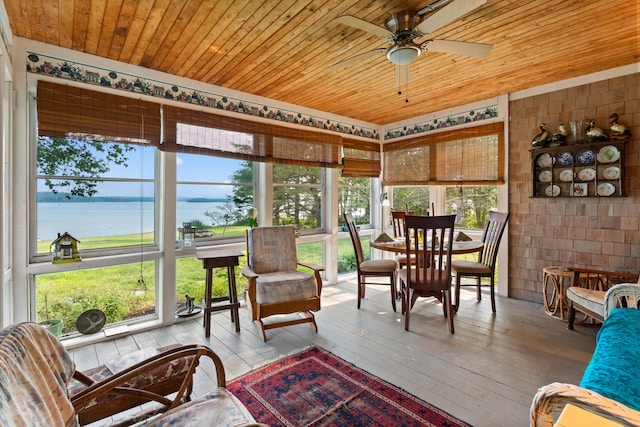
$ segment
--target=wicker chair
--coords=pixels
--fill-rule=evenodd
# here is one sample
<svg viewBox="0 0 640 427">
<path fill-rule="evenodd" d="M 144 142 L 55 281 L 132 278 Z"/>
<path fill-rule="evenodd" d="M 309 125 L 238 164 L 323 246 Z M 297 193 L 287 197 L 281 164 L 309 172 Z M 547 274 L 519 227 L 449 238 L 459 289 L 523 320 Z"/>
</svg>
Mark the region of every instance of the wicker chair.
<svg viewBox="0 0 640 427">
<path fill-rule="evenodd" d="M 540 388 L 534 397 L 530 411 L 530 423 L 532 427 L 552 427 L 555 421 L 566 405 L 570 403 L 603 417 L 627 425 L 640 425 L 640 412 L 610 398 L 604 396 L 594 391 L 572 384 L 555 382 Z M 639 308 L 640 300 L 640 284 L 617 284 L 607 291 L 604 306 L 604 318 L 608 318 L 612 308 L 619 307 Z"/>
<path fill-rule="evenodd" d="M 605 316 L 604 309 L 605 298 L 607 290 L 613 286 L 620 283 L 625 283 L 638 280 L 640 285 L 640 279 L 638 274 L 578 268 L 574 268 L 573 272 L 572 285 L 566 291 L 566 298 L 568 302 L 569 311 L 567 328 L 573 331 L 577 311 L 594 320 L 599 322 L 603 321 Z"/>
</svg>

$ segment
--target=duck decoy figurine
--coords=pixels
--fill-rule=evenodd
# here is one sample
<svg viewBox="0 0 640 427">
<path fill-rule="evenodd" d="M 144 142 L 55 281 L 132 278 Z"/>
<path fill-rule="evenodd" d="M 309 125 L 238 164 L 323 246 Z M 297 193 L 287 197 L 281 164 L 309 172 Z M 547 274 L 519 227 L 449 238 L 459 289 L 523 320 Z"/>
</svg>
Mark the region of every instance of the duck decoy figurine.
<svg viewBox="0 0 640 427">
<path fill-rule="evenodd" d="M 631 135 L 630 130 L 623 124 L 618 121 L 619 117 L 617 113 L 613 113 L 609 118 L 611 120 L 609 124 L 611 138 L 625 138 Z"/>
<path fill-rule="evenodd" d="M 546 125 L 547 124 L 543 123 L 540 126 L 540 133 L 536 135 L 533 139 L 531 143 L 531 147 L 533 148 L 537 148 L 544 147 L 547 141 L 549 134 L 547 130 L 546 129 Z"/>
<path fill-rule="evenodd" d="M 565 141 L 569 133 L 564 124 L 560 124 L 558 127 L 558 132 L 550 136 L 548 140 L 549 140 L 549 146 L 554 147 L 562 145 Z"/>
<path fill-rule="evenodd" d="M 593 119 L 588 120 L 588 125 L 585 131 L 587 138 L 587 142 L 592 142 L 605 141 L 609 139 L 602 129 L 597 126 L 597 121 Z"/>
</svg>

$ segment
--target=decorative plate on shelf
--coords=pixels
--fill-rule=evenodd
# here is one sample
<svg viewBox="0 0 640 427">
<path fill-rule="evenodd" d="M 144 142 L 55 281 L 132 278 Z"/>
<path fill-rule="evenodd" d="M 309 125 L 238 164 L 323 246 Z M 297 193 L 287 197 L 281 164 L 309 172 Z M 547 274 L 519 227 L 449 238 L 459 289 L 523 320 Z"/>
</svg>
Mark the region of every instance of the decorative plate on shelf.
<svg viewBox="0 0 640 427">
<path fill-rule="evenodd" d="M 596 174 L 596 170 L 593 168 L 583 168 L 578 174 L 579 179 L 583 181 L 589 181 L 595 179 Z"/>
<path fill-rule="evenodd" d="M 602 176 L 603 174 L 604 179 L 611 180 L 615 180 L 620 178 L 620 170 L 618 167 L 614 166 L 610 166 L 603 170 Z"/>
<path fill-rule="evenodd" d="M 576 162 L 579 164 L 584 165 L 588 165 L 592 164 L 595 160 L 595 156 L 593 151 L 591 150 L 583 150 L 576 155 Z"/>
<path fill-rule="evenodd" d="M 537 162 L 538 166 L 543 167 L 550 167 L 554 162 L 554 158 L 548 153 L 544 153 L 538 157 Z"/>
<path fill-rule="evenodd" d="M 547 197 L 555 197 L 559 196 L 561 190 L 559 186 L 557 185 L 550 185 L 545 189 L 545 193 Z"/>
<path fill-rule="evenodd" d="M 560 172 L 558 178 L 559 176 L 560 181 L 567 182 L 572 182 L 574 178 L 574 174 L 572 170 L 570 169 L 565 169 Z"/>
<path fill-rule="evenodd" d="M 561 166 L 568 166 L 572 164 L 573 162 L 573 157 L 571 153 L 569 152 L 563 152 L 557 156 L 556 163 Z"/>
<path fill-rule="evenodd" d="M 588 188 L 588 184 L 584 183 L 573 183 L 571 187 L 571 193 L 573 197 L 583 197 L 589 195 L 587 194 Z"/>
<path fill-rule="evenodd" d="M 598 152 L 597 158 L 600 163 L 611 163 L 617 161 L 620 157 L 620 152 L 615 146 L 609 145 L 601 148 Z"/>
<path fill-rule="evenodd" d="M 550 170 L 545 170 L 540 173 L 538 177 L 540 182 L 551 182 L 552 178 L 552 174 Z"/>
<path fill-rule="evenodd" d="M 610 196 L 614 194 L 616 190 L 616 188 L 613 184 L 606 182 L 604 183 L 600 183 L 597 187 L 597 194 L 600 196 Z"/>
</svg>

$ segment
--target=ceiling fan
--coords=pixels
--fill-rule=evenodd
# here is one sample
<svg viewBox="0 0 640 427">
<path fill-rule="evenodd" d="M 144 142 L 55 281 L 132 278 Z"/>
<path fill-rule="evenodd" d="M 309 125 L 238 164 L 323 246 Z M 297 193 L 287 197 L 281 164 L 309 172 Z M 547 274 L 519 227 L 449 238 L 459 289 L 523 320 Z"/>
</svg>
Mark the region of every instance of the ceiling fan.
<svg viewBox="0 0 640 427">
<path fill-rule="evenodd" d="M 434 39 L 422 40 L 425 36 L 458 19 L 485 4 L 487 0 L 455 0 L 430 15 L 426 19 L 422 20 L 423 15 L 434 10 L 450 0 L 439 0 L 416 12 L 404 12 L 392 15 L 386 22 L 386 28 L 377 25 L 350 15 L 339 16 L 335 21 L 367 32 L 378 36 L 388 41 L 392 46 L 385 48 L 378 48 L 347 59 L 327 67 L 327 71 L 332 71 L 369 57 L 384 53 L 389 61 L 395 64 L 396 72 L 396 84 L 401 85 L 408 82 L 408 66 L 424 51 L 429 51 L 456 54 L 477 57 L 484 57 L 490 52 L 493 46 L 488 44 L 458 41 Z"/>
</svg>

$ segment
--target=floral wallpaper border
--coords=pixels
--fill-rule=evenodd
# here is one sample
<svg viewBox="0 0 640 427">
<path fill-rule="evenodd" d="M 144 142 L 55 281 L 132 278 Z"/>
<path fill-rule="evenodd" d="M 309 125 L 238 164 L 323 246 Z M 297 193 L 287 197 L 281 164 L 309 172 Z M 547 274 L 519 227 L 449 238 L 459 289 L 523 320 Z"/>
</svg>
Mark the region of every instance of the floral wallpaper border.
<svg viewBox="0 0 640 427">
<path fill-rule="evenodd" d="M 452 115 L 435 118 L 409 125 L 405 125 L 401 127 L 386 129 L 384 133 L 384 140 L 389 140 L 410 135 L 414 135 L 431 131 L 438 129 L 446 128 L 482 120 L 493 118 L 498 116 L 498 109 L 497 104 L 487 106 L 480 110 L 477 109 Z"/>
<path fill-rule="evenodd" d="M 67 79 L 114 89 L 138 93 L 158 98 L 175 100 L 186 103 L 199 105 L 222 110 L 296 124 L 321 129 L 379 140 L 379 133 L 377 129 L 364 127 L 285 109 L 205 91 L 197 90 L 184 86 L 159 81 L 121 72 L 62 59 L 35 52 L 27 51 L 27 72 L 38 74 L 44 74 L 63 79 Z"/>
</svg>

